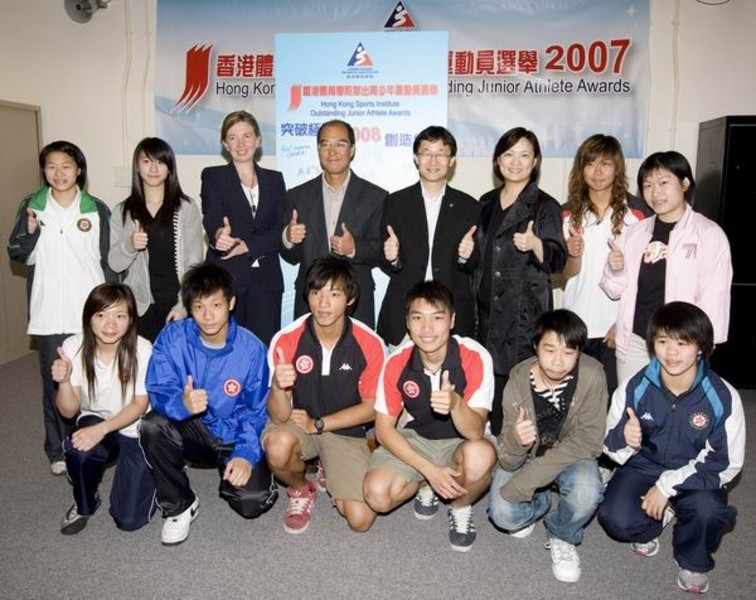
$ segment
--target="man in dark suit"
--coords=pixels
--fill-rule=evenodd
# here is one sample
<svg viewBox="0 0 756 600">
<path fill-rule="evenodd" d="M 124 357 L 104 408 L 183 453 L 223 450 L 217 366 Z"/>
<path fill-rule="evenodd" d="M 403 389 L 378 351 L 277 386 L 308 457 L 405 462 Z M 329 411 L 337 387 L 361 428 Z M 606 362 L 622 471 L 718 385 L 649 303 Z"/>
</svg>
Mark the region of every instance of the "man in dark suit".
<svg viewBox="0 0 756 600">
<path fill-rule="evenodd" d="M 478 203 L 474 198 L 447 185 L 447 177 L 454 164 L 457 147 L 456 140 L 448 130 L 439 126 L 430 126 L 418 134 L 413 145 L 414 161 L 419 173 L 420 182 L 389 195 L 385 202 L 381 229 L 385 236 L 383 269 L 391 278 L 380 312 L 377 331 L 391 345 L 398 345 L 406 335 L 405 310 L 405 295 L 414 284 L 424 280 L 438 280 L 453 291 L 456 317 L 454 333 L 464 336 L 473 336 L 475 327 L 474 299 L 471 286 L 471 275 L 480 258 L 473 239 L 480 212 Z"/>
<path fill-rule="evenodd" d="M 317 258 L 331 254 L 349 259 L 357 270 L 360 282 L 360 296 L 352 316 L 373 328 L 375 321 L 374 293 L 375 285 L 371 272 L 382 260 L 382 240 L 380 225 L 386 191 L 359 177 L 351 171 L 350 164 L 355 154 L 355 135 L 352 126 L 344 121 L 334 120 L 322 124 L 317 134 L 318 154 L 323 174 L 288 191 L 286 221 L 283 236 L 284 249 L 281 254 L 288 263 L 300 265 L 295 284 L 294 319 L 310 311 L 304 293 L 305 275 L 311 263 Z"/>
</svg>

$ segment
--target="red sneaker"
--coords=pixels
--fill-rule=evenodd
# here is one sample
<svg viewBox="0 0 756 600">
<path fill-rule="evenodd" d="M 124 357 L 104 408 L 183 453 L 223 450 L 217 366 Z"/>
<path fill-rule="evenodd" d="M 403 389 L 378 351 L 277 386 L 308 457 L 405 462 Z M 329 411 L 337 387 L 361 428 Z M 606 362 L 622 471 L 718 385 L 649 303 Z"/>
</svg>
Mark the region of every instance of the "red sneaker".
<svg viewBox="0 0 756 600">
<path fill-rule="evenodd" d="M 317 495 L 317 490 L 309 481 L 306 485 L 299 488 L 286 488 L 288 499 L 283 521 L 285 530 L 289 533 L 294 534 L 298 534 L 304 532 L 308 528 L 311 516 L 312 509 Z"/>
</svg>

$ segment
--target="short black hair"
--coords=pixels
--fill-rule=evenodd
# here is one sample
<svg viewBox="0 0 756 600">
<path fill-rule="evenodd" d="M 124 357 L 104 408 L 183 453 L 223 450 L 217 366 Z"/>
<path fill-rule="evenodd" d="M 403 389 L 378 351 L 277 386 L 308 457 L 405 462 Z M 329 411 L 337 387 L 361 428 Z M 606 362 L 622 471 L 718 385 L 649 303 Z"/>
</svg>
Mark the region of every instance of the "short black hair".
<svg viewBox="0 0 756 600">
<path fill-rule="evenodd" d="M 429 126 L 416 135 L 413 144 L 413 154 L 417 155 L 421 142 L 425 141 L 432 142 L 441 141 L 445 146 L 449 147 L 451 158 L 455 157 L 457 152 L 457 144 L 456 140 L 449 130 L 441 126 Z"/>
<path fill-rule="evenodd" d="M 188 313 L 191 314 L 191 306 L 195 300 L 209 296 L 220 290 L 229 303 L 235 295 L 235 283 L 231 273 L 216 264 L 204 263 L 190 267 L 185 273 L 181 282 L 181 293 L 182 301 Z"/>
<path fill-rule="evenodd" d="M 348 140 L 351 146 L 355 146 L 356 141 L 354 128 L 347 122 L 343 120 L 335 119 L 324 122 L 319 128 L 317 134 L 316 140 L 319 144 L 321 138 L 321 134 L 324 128 L 331 126 L 342 126 L 346 129 L 347 133 Z"/>
<path fill-rule="evenodd" d="M 548 311 L 540 315 L 536 321 L 532 341 L 534 348 L 536 348 L 545 334 L 549 332 L 554 332 L 559 338 L 563 340 L 567 348 L 574 349 L 582 352 L 588 340 L 588 334 L 587 327 L 583 320 L 575 313 L 566 309 L 558 309 L 556 310 Z"/>
<path fill-rule="evenodd" d="M 686 201 L 691 202 L 695 187 L 695 183 L 691 167 L 687 159 L 681 153 L 674 151 L 666 151 L 664 152 L 657 152 L 650 155 L 644 160 L 639 169 L 637 177 L 638 192 L 640 197 L 645 200 L 643 192 L 643 186 L 645 179 L 649 177 L 654 171 L 664 170 L 669 172 L 676 176 L 681 184 L 686 177 L 689 182 L 689 187 L 684 192 L 684 197 Z"/>
<path fill-rule="evenodd" d="M 538 182 L 540 175 L 541 160 L 542 156 L 539 142 L 535 133 L 523 127 L 515 127 L 505 132 L 496 143 L 493 155 L 493 168 L 495 176 L 500 180 L 504 181 L 498 162 L 499 157 L 515 145 L 522 139 L 528 140 L 533 147 L 533 154 L 535 162 L 534 166 L 529 178 L 531 183 Z"/>
<path fill-rule="evenodd" d="M 436 308 L 441 308 L 447 310 L 450 315 L 454 315 L 454 296 L 452 291 L 446 286 L 440 282 L 433 280 L 417 282 L 407 292 L 405 304 L 405 317 L 409 316 L 411 306 L 414 301 L 419 299 L 424 300 Z"/>
<path fill-rule="evenodd" d="M 305 298 L 313 291 L 321 290 L 330 280 L 332 287 L 341 288 L 346 295 L 349 303 L 359 297 L 359 278 L 355 268 L 347 259 L 337 257 L 332 255 L 316 258 L 311 264 L 306 273 L 304 289 Z"/>
<path fill-rule="evenodd" d="M 654 356 L 654 344 L 659 335 L 666 335 L 675 339 L 694 344 L 705 358 L 709 358 L 714 349 L 714 330 L 710 319 L 702 309 L 688 302 L 675 301 L 666 304 L 655 311 L 650 318 L 647 327 L 646 343 L 650 355 Z"/>
<path fill-rule="evenodd" d="M 59 140 L 46 145 L 41 151 L 39 155 L 39 164 L 43 181 L 47 182 L 45 175 L 45 166 L 47 158 L 52 152 L 60 152 L 65 154 L 73 159 L 79 171 L 76 182 L 80 189 L 84 189 L 87 181 L 87 164 L 85 156 L 79 147 L 69 141 Z"/>
</svg>

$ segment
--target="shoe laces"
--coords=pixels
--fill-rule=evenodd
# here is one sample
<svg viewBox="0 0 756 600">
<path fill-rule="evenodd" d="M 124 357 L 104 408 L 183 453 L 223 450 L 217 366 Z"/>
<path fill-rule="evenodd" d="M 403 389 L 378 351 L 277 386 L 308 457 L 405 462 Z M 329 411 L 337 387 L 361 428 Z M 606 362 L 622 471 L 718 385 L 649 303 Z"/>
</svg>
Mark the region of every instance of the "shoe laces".
<svg viewBox="0 0 756 600">
<path fill-rule="evenodd" d="M 428 507 L 436 506 L 438 503 L 438 498 L 435 493 L 430 486 L 422 486 L 418 491 L 416 497 L 417 501 L 423 506 Z"/>
<path fill-rule="evenodd" d="M 312 494 L 309 489 L 302 491 L 297 490 L 291 492 L 288 501 L 287 512 L 291 514 L 302 514 L 308 511 L 312 500 Z"/>
<path fill-rule="evenodd" d="M 562 562 L 564 561 L 579 564 L 579 558 L 574 545 L 568 543 L 557 539 L 553 539 L 546 543 L 551 551 L 553 562 Z"/>
<path fill-rule="evenodd" d="M 449 514 L 451 527 L 457 531 L 463 533 L 475 530 L 474 524 L 472 520 L 472 506 L 468 506 L 458 509 L 451 509 L 450 507 Z"/>
</svg>

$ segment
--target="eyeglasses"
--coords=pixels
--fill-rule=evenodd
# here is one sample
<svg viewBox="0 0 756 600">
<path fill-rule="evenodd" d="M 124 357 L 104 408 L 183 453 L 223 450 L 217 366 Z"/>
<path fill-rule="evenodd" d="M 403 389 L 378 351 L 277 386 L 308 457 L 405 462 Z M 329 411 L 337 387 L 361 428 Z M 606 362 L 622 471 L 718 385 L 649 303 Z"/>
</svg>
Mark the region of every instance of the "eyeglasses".
<svg viewBox="0 0 756 600">
<path fill-rule="evenodd" d="M 429 161 L 433 159 L 440 161 L 450 160 L 450 154 L 442 152 L 435 153 L 431 152 L 424 151 L 418 153 L 417 156 L 420 160 L 425 161 Z"/>
<path fill-rule="evenodd" d="M 344 151 L 350 148 L 351 144 L 346 140 L 328 141 L 330 140 L 321 140 L 318 144 L 318 149 L 324 151 L 328 151 L 332 149 L 339 151 Z"/>
</svg>

